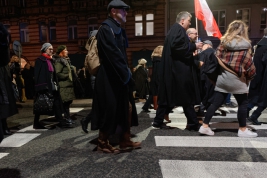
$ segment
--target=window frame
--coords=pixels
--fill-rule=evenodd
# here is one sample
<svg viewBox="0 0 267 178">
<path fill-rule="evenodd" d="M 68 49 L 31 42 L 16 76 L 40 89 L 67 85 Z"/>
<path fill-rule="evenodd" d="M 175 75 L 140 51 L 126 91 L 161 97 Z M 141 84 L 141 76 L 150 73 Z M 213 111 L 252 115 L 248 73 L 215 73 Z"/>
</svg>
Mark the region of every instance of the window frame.
<svg viewBox="0 0 267 178">
<path fill-rule="evenodd" d="M 56 39 L 56 21 L 52 20 L 50 20 L 49 23 L 49 40 L 52 41 L 56 41 L 57 37 Z M 55 39 L 52 39 L 52 32 L 50 31 L 55 30 Z M 54 22 L 55 24 L 55 26 L 51 26 L 51 22 Z"/>
<path fill-rule="evenodd" d="M 221 33 L 224 33 L 226 30 L 226 18 L 227 14 L 226 16 L 226 11 L 225 9 L 220 9 L 222 10 L 213 10 L 212 12 L 214 19 L 215 19 L 219 29 Z M 224 25 L 222 26 L 220 24 L 221 20 L 220 15 L 221 12 L 224 12 L 225 14 L 224 21 Z M 215 18 L 214 12 L 215 12 L 219 13 L 217 14 L 217 18 Z M 224 29 L 222 31 L 221 27 L 222 28 Z M 219 20 L 216 20 L 217 19 Z"/>
<path fill-rule="evenodd" d="M 263 7 L 261 13 L 261 15 L 260 20 L 261 18 L 260 26 L 260 30 L 265 30 L 263 29 L 267 28 L 267 7 Z M 264 13 L 262 12 L 265 12 L 265 23 L 262 23 L 262 16 Z"/>
<path fill-rule="evenodd" d="M 90 37 L 90 32 L 94 30 L 98 30 L 98 23 L 97 25 L 98 18 L 96 17 L 92 17 L 88 18 L 88 30 L 87 28 L 88 33 L 88 37 Z M 91 21 L 96 20 L 96 23 L 92 23 L 91 25 L 90 20 L 93 20 Z"/>
<path fill-rule="evenodd" d="M 144 36 L 143 35 L 143 28 L 144 30 L 143 25 L 143 14 L 139 13 L 137 14 L 135 14 L 135 36 Z M 140 35 L 138 35 L 137 30 L 137 24 L 141 24 L 141 33 L 138 34 Z M 141 20 L 136 20 L 137 16 L 140 16 L 141 18 Z"/>
<path fill-rule="evenodd" d="M 146 28 L 146 36 L 153 36 L 154 34 L 154 20 L 155 20 L 154 16 L 155 16 L 154 13 L 147 13 L 146 16 L 146 22 L 145 20 Z M 148 34 L 148 23 L 152 23 L 151 22 L 153 23 L 153 34 Z M 153 20 L 147 20 L 147 16 L 150 14 L 152 14 L 153 16 Z"/>
<path fill-rule="evenodd" d="M 28 23 L 24 22 L 21 22 L 19 26 L 20 30 L 20 41 L 21 43 L 25 43 L 30 42 L 29 35 Z M 26 24 L 27 28 L 23 28 L 22 30 L 21 26 L 22 24 Z M 23 37 L 22 39 L 22 34 L 21 36 L 22 32 L 24 36 Z"/>
<path fill-rule="evenodd" d="M 243 21 L 248 25 L 246 26 L 250 27 L 251 13 L 251 9 L 249 8 L 238 8 L 240 9 L 236 9 L 236 20 L 241 20 Z M 239 19 L 237 17 L 238 11 L 240 10 L 244 11 L 242 10 L 247 10 L 249 11 L 248 15 L 250 17 L 246 20 L 248 20 L 248 23 L 246 23 L 246 22 L 243 18 Z M 243 17 L 243 14 L 242 15 Z"/>
<path fill-rule="evenodd" d="M 45 21 L 39 21 L 39 41 L 42 42 L 47 41 L 48 34 L 46 33 L 48 33 L 47 29 L 48 31 L 47 25 Z"/>
<path fill-rule="evenodd" d="M 68 21 L 68 40 L 77 40 L 78 39 L 77 24 L 77 20 L 75 19 L 71 19 Z M 69 24 L 71 21 L 75 21 L 75 24 L 71 25 Z M 71 31 L 72 34 L 70 34 L 70 29 Z"/>
</svg>

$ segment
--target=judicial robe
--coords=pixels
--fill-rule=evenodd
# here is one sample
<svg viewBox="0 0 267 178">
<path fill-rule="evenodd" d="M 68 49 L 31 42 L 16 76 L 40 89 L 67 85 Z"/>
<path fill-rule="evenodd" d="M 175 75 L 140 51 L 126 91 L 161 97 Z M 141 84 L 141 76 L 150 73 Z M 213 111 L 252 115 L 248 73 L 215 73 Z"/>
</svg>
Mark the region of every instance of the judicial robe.
<svg viewBox="0 0 267 178">
<path fill-rule="evenodd" d="M 98 31 L 97 36 L 97 46 L 101 64 L 96 75 L 94 92 L 92 110 L 91 130 L 99 130 L 107 132 L 111 134 L 115 133 L 117 126 L 120 125 L 123 132 L 129 129 L 128 115 L 129 107 L 129 85 L 131 78 L 131 73 L 128 68 L 126 52 L 126 43 L 125 39 L 123 35 L 123 30 L 117 22 L 113 19 L 109 17 L 108 19 L 103 22 L 101 27 Z"/>
<path fill-rule="evenodd" d="M 253 56 L 253 61 L 256 68 L 256 74 L 257 74 L 251 82 L 250 85 L 248 97 L 249 98 L 249 102 L 252 103 L 257 104 L 260 92 L 263 84 L 265 85 L 267 85 L 262 82 L 266 79 L 264 79 L 264 74 L 266 65 L 263 60 L 264 55 L 267 54 L 267 38 L 262 38 L 257 44 L 257 46 L 254 57 Z"/>
<path fill-rule="evenodd" d="M 200 96 L 197 77 L 196 73 L 197 67 L 199 63 L 194 60 L 193 53 L 196 49 L 196 45 L 190 42 L 185 30 L 179 23 L 175 23 L 171 28 L 167 35 L 165 39 L 161 64 L 160 73 L 161 71 L 159 88 L 158 103 L 160 105 L 166 105 L 170 107 L 176 106 L 180 106 L 200 103 Z"/>
</svg>

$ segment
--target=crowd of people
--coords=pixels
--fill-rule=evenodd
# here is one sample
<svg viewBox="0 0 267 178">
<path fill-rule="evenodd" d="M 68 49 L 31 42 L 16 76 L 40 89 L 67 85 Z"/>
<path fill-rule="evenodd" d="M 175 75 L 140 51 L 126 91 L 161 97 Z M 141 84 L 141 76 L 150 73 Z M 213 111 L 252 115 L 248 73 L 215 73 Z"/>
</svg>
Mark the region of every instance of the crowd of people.
<svg viewBox="0 0 267 178">
<path fill-rule="evenodd" d="M 186 130 L 197 131 L 202 134 L 211 136 L 215 134 L 209 126 L 210 121 L 219 107 L 223 105 L 233 106 L 229 100 L 229 96 L 234 95 L 238 105 L 237 119 L 239 123 L 238 137 L 257 137 L 257 133 L 253 132 L 247 128 L 247 119 L 253 124 L 260 125 L 258 118 L 263 110 L 267 107 L 267 103 L 265 87 L 267 58 L 267 29 L 264 30 L 264 37 L 257 45 L 256 50 L 253 51 L 248 35 L 248 27 L 242 20 L 236 20 L 229 24 L 227 31 L 221 38 L 219 45 L 215 50 L 211 41 L 207 40 L 202 42 L 198 41 L 198 34 L 196 29 L 190 28 L 192 15 L 184 10 L 176 16 L 176 21 L 170 29 L 163 44 L 156 47 L 151 56 L 153 71 L 151 77 L 146 67 L 147 60 L 142 58 L 138 61 L 138 65 L 132 71 L 129 69 L 126 51 L 128 44 L 126 32 L 120 25 L 126 23 L 126 17 L 130 6 L 119 0 L 112 0 L 107 6 L 108 16 L 97 32 L 97 46 L 100 63 L 96 76 L 92 76 L 93 100 L 92 109 L 88 115 L 80 121 L 84 132 L 88 133 L 88 125 L 91 121 L 91 130 L 99 130 L 99 135 L 97 141 L 97 150 L 106 153 L 118 153 L 125 149 L 132 149 L 141 148 L 141 142 L 132 142 L 130 127 L 139 125 L 135 102 L 136 97 L 144 102 L 143 111 L 148 112 L 152 108 L 157 111 L 152 123 L 152 127 L 160 129 L 172 129 L 164 121 L 171 122 L 169 115 L 175 107 L 182 106 L 187 121 Z M 33 75 L 34 83 L 29 84 L 31 93 L 35 92 L 35 97 L 44 94 L 53 99 L 53 114 L 58 122 L 58 127 L 71 128 L 75 122 L 70 117 L 70 105 L 75 98 L 75 82 L 77 78 L 82 78 L 87 70 L 82 69 L 77 76 L 76 68 L 71 65 L 66 45 L 59 45 L 55 51 L 51 43 L 44 43 L 41 48 L 41 54 L 36 60 L 32 75 L 31 65 L 27 65 L 21 75 L 26 78 Z M 0 86 L 1 90 L 0 97 L 1 107 L 0 111 L 1 129 L 6 130 L 6 119 L 17 113 L 15 102 L 14 94 L 6 93 L 12 86 L 12 75 L 14 76 L 18 89 L 23 86 L 17 80 L 20 71 L 15 63 L 12 72 L 8 71 L 10 57 L 8 55 L 8 46 L 3 46 L 2 44 L 8 44 L 8 34 L 1 25 L 1 48 L 6 48 L 5 54 L 1 49 L 1 56 L 6 60 L 1 60 L 0 77 Z M 36 130 L 47 128 L 39 120 L 41 114 L 36 111 L 33 126 Z M 119 148 L 111 145 L 109 141 L 110 135 L 119 135 Z M 254 106 L 259 106 L 250 117 L 249 112 Z M 195 105 L 200 105 L 197 112 Z M 30 81 L 25 80 L 25 85 Z M 205 119 L 199 119 L 199 115 Z M 3 76 L 8 76 L 3 80 Z M 254 58 L 251 57 L 254 52 Z"/>
</svg>

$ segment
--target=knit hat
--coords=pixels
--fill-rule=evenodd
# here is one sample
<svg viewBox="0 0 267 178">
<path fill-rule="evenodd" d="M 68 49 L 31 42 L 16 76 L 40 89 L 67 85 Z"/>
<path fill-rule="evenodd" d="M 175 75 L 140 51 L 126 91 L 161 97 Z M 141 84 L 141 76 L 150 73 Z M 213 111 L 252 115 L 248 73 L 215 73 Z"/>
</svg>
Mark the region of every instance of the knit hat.
<svg viewBox="0 0 267 178">
<path fill-rule="evenodd" d="M 138 64 L 141 65 L 148 63 L 147 62 L 144 58 L 140 58 L 142 59 L 138 60 Z"/>
<path fill-rule="evenodd" d="M 53 46 L 49 43 L 44 43 L 41 48 L 41 52 L 45 52 L 50 46 Z"/>
<path fill-rule="evenodd" d="M 213 46 L 213 45 L 211 41 L 210 40 L 206 40 L 202 42 L 204 43 L 202 44 L 209 44 L 212 48 Z"/>
<path fill-rule="evenodd" d="M 66 46 L 65 45 L 61 45 L 57 47 L 57 49 L 56 53 L 59 54 L 65 49 L 66 49 Z"/>
<path fill-rule="evenodd" d="M 123 1 L 119 0 L 113 0 L 108 4 L 107 8 L 108 12 L 113 8 L 122 9 L 124 9 L 129 10 L 130 6 L 124 3 Z"/>
</svg>

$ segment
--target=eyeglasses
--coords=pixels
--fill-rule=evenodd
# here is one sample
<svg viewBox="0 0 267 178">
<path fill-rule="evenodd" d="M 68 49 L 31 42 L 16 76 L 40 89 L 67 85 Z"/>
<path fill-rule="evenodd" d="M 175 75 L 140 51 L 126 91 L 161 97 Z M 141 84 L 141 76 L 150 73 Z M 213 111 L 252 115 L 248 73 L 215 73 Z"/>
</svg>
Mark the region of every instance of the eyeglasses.
<svg viewBox="0 0 267 178">
<path fill-rule="evenodd" d="M 48 50 L 53 51 L 53 49 L 49 48 L 48 49 Z"/>
<path fill-rule="evenodd" d="M 192 34 L 198 35 L 198 33 L 189 33 Z"/>
</svg>

